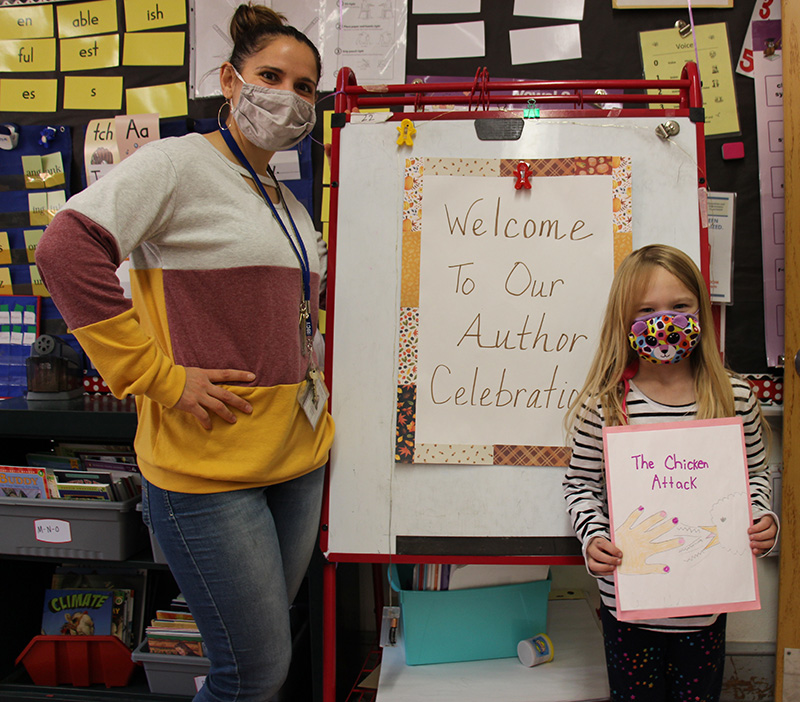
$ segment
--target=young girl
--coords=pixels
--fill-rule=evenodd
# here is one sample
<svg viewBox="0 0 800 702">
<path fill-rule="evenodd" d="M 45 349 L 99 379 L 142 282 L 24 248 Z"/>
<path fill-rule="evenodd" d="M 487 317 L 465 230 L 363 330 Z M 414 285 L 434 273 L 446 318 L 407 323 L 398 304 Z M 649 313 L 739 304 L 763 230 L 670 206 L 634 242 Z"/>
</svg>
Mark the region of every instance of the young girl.
<svg viewBox="0 0 800 702">
<path fill-rule="evenodd" d="M 763 556 L 774 546 L 778 530 L 777 518 L 770 510 L 770 486 L 765 465 L 766 450 L 762 439 L 763 420 L 756 398 L 747 383 L 725 370 L 720 358 L 713 329 L 710 302 L 704 279 L 692 260 L 681 251 L 666 245 L 650 245 L 633 252 L 622 262 L 612 284 L 598 347 L 586 383 L 565 421 L 571 429 L 572 458 L 563 483 L 568 512 L 582 548 L 589 572 L 598 579 L 609 683 L 612 701 L 719 700 L 724 663 L 725 614 L 629 622 L 617 621 L 613 572 L 623 561 L 624 553 L 611 543 L 604 466 L 602 427 L 737 416 L 743 419 L 754 524 L 748 530 L 752 552 Z"/>
</svg>

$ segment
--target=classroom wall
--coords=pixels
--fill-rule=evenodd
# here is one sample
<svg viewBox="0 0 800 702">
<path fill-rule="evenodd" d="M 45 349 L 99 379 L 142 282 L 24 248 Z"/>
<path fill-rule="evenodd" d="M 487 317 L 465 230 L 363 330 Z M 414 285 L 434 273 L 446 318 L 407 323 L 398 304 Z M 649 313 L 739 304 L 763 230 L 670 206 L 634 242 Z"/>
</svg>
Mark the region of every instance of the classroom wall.
<svg viewBox="0 0 800 702">
<path fill-rule="evenodd" d="M 487 66 L 491 78 L 566 79 L 637 79 L 643 77 L 638 32 L 674 27 L 676 20 L 690 21 L 687 9 L 614 10 L 611 0 L 585 0 L 584 20 L 580 23 L 582 59 L 512 66 L 507 33 L 513 29 L 558 24 L 559 21 L 513 16 L 514 2 L 484 2 L 480 15 L 408 15 L 407 73 L 413 75 L 440 75 L 473 77 L 478 66 Z M 753 79 L 735 73 L 736 96 L 742 133 L 739 137 L 706 139 L 708 182 L 711 190 L 737 193 L 734 277 L 734 304 L 727 309 L 727 362 L 736 372 L 749 373 L 767 372 L 763 335 L 763 302 L 756 135 Z M 487 56 L 483 59 L 416 60 L 417 25 L 478 20 L 486 22 Z M 737 61 L 754 6 L 754 1 L 736 0 L 732 9 L 693 9 L 694 22 L 698 25 L 722 22 L 727 23 L 732 59 Z M 744 144 L 745 159 L 724 162 L 721 153 L 722 143 L 741 140 Z"/>
<path fill-rule="evenodd" d="M 582 59 L 517 65 L 511 65 L 508 30 L 568 22 L 514 16 L 512 0 L 485 1 L 480 14 L 451 15 L 417 15 L 412 12 L 413 2 L 408 3 L 406 74 L 427 76 L 444 75 L 471 79 L 478 68 L 487 67 L 490 78 L 570 79 L 616 78 L 623 79 L 642 78 L 642 71 L 638 35 L 640 31 L 671 28 L 678 19 L 689 20 L 686 9 L 613 10 L 611 0 L 586 0 L 581 30 Z M 727 359 L 732 368 L 742 373 L 767 372 L 763 340 L 763 306 L 758 183 L 753 80 L 735 73 L 736 95 L 742 129 L 740 139 L 745 145 L 745 159 L 724 162 L 721 156 L 721 144 L 732 139 L 707 138 L 708 182 L 711 190 L 738 192 L 735 246 L 734 304 L 728 308 L 727 329 Z M 478 20 L 485 21 L 487 56 L 478 58 L 417 60 L 417 25 Z M 63 124 L 73 127 L 73 191 L 81 187 L 83 129 L 90 119 L 114 116 L 114 111 L 59 110 L 55 113 L 3 113 L 3 120 L 23 124 Z M 189 81 L 189 28 L 188 24 L 166 28 L 171 31 L 186 31 L 185 66 L 120 67 L 91 71 L 92 75 L 122 75 L 126 88 Z M 748 26 L 754 3 L 738 0 L 731 9 L 694 9 L 694 20 L 697 25 L 722 22 L 727 24 L 732 58 L 737 59 Z M 215 118 L 221 102 L 219 98 L 189 100 L 187 120 L 188 128 L 194 128 L 194 120 Z M 124 1 L 117 0 L 120 31 L 124 29 Z M 24 73 L 24 78 L 50 78 L 53 74 Z M 321 168 L 322 150 L 315 147 L 315 166 Z M 315 138 L 322 140 L 322 120 L 318 120 Z M 323 100 L 321 108 L 330 109 L 331 100 Z M 2 73 L 0 77 L 18 77 L 23 74 Z M 319 213 L 320 199 L 318 188 L 315 207 Z"/>
</svg>

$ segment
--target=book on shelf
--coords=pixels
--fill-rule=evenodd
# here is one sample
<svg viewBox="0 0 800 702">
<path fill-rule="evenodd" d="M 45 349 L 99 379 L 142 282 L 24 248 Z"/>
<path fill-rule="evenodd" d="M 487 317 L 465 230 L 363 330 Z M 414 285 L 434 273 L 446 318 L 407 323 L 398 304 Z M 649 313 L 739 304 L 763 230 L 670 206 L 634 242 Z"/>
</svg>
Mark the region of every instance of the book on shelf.
<svg viewBox="0 0 800 702">
<path fill-rule="evenodd" d="M 173 619 L 166 620 L 158 619 L 153 619 L 151 622 L 150 627 L 157 630 L 180 631 L 198 631 L 197 625 L 194 621 Z"/>
<path fill-rule="evenodd" d="M 160 610 L 156 610 L 156 620 L 180 620 L 194 622 L 194 618 L 189 611 Z"/>
<path fill-rule="evenodd" d="M 146 635 L 150 652 L 185 655 L 203 656 L 202 637 L 192 616 L 188 611 L 178 610 L 157 610 L 155 618 L 146 629 Z M 172 603 L 184 601 L 181 594 Z"/>
<path fill-rule="evenodd" d="M 133 590 L 129 589 L 114 589 L 113 593 L 112 616 L 112 634 L 118 638 L 128 647 L 134 649 L 133 621 L 134 604 L 133 595 Z"/>
<path fill-rule="evenodd" d="M 80 470 L 76 471 L 50 470 L 55 482 L 55 490 L 51 489 L 51 496 L 67 497 L 75 495 L 76 485 L 78 492 L 87 490 L 84 486 L 89 485 L 95 486 L 99 495 L 108 495 L 104 499 L 123 501 L 140 493 L 140 485 L 126 474 L 118 477 L 111 471 L 98 471 Z"/>
<path fill-rule="evenodd" d="M 189 608 L 186 602 L 185 598 L 181 592 L 176 597 L 172 599 L 170 606 L 172 609 L 172 611 L 189 613 Z"/>
<path fill-rule="evenodd" d="M 58 455 L 79 458 L 80 453 L 100 454 L 105 453 L 131 453 L 133 449 L 131 445 L 127 444 L 115 445 L 59 441 L 54 448 L 54 452 Z"/>
<path fill-rule="evenodd" d="M 46 472 L 44 468 L 21 466 L 0 466 L 0 497 L 39 499 L 49 499 L 49 493 Z"/>
<path fill-rule="evenodd" d="M 45 593 L 41 632 L 44 635 L 73 635 L 84 636 L 112 634 L 113 591 L 104 589 L 47 589 Z"/>
<path fill-rule="evenodd" d="M 80 453 L 78 454 L 83 465 L 86 470 L 110 470 L 123 471 L 131 473 L 138 473 L 139 471 L 135 453 L 131 451 L 129 452 L 107 453 Z"/>
<path fill-rule="evenodd" d="M 131 648 L 135 648 L 144 636 L 144 595 L 147 577 L 147 569 L 121 568 L 97 568 L 82 566 L 61 565 L 57 567 L 51 579 L 51 588 L 92 589 L 111 590 L 114 594 L 112 609 L 112 633 Z"/>
<path fill-rule="evenodd" d="M 45 468 L 49 469 L 72 470 L 78 470 L 82 469 L 80 459 L 76 457 L 62 456 L 52 453 L 27 453 L 26 458 L 27 466 Z"/>
<path fill-rule="evenodd" d="M 202 657 L 204 652 L 202 639 L 198 638 L 195 639 L 184 636 L 166 636 L 160 635 L 152 637 L 148 635 L 147 642 L 149 652 L 160 654 L 190 656 Z"/>
<path fill-rule="evenodd" d="M 86 471 L 51 471 L 55 480 L 55 491 L 61 499 L 88 499 L 117 500 L 117 494 L 113 484 L 113 477 L 107 474 L 93 473 Z"/>
</svg>

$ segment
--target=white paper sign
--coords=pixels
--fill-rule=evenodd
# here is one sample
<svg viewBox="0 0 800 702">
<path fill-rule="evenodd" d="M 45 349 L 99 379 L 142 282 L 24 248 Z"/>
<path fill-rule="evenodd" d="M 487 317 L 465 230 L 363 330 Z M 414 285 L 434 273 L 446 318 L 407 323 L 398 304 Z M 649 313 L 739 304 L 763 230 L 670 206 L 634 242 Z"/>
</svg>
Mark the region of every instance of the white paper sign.
<svg viewBox="0 0 800 702">
<path fill-rule="evenodd" d="M 584 0 L 514 0 L 514 16 L 528 16 L 582 21 L 584 13 Z"/>
<path fill-rule="evenodd" d="M 480 21 L 446 24 L 417 25 L 417 59 L 432 59 L 470 57 L 485 57 L 485 23 Z"/>
<path fill-rule="evenodd" d="M 70 522 L 64 520 L 54 519 L 35 519 L 33 523 L 35 532 L 35 537 L 37 541 L 48 543 L 67 543 L 72 541 Z"/>
<path fill-rule="evenodd" d="M 601 313 L 613 274 L 612 187 L 611 176 L 534 178 L 531 190 L 515 190 L 512 178 L 453 177 L 424 176 L 420 272 L 420 306 L 416 433 L 417 443 L 460 444 L 550 445 L 560 435 L 564 411 L 585 379 L 587 359 L 592 356 Z"/>
<path fill-rule="evenodd" d="M 579 24 L 566 24 L 553 26 L 509 30 L 509 37 L 512 65 L 563 60 L 579 59 L 582 55 Z"/>
<path fill-rule="evenodd" d="M 675 616 L 686 616 L 760 608 L 755 559 L 750 549 L 747 529 L 752 525 L 745 443 L 741 420 L 733 418 L 605 428 L 603 433 L 612 540 L 623 552 L 622 565 L 615 570 L 618 616 L 621 621 Z"/>
<path fill-rule="evenodd" d="M 710 295 L 713 302 L 728 304 L 732 302 L 733 241 L 734 233 L 736 194 L 724 192 L 709 192 L 707 197 L 708 229 L 710 248 Z"/>
</svg>

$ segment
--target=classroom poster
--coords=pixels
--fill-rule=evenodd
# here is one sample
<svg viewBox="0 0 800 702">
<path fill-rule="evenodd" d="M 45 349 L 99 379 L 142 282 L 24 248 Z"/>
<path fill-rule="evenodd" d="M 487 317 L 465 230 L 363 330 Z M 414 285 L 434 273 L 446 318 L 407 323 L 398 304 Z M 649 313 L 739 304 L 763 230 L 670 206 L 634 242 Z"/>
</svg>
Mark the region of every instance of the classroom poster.
<svg viewBox="0 0 800 702">
<path fill-rule="evenodd" d="M 746 453 L 741 419 L 732 418 L 604 428 L 603 432 L 611 540 L 623 551 L 622 565 L 615 570 L 618 617 L 621 621 L 760 609 L 755 558 L 750 550 L 747 530 L 752 523 Z"/>
<path fill-rule="evenodd" d="M 697 48 L 692 36 L 683 38 L 676 28 L 640 32 L 640 45 L 645 78 L 655 80 L 679 80 L 686 61 L 697 62 L 701 83 L 705 113 L 705 135 L 709 137 L 740 133 L 740 129 L 727 27 L 725 23 L 694 25 L 697 41 Z M 674 108 L 675 104 L 654 104 L 650 107 L 658 109 Z M 648 91 L 651 94 L 662 94 L 661 89 Z"/>
<path fill-rule="evenodd" d="M 456 463 L 490 465 L 566 465 L 569 451 L 552 439 L 563 436 L 563 416 L 583 383 L 594 351 L 608 291 L 616 266 L 631 249 L 631 171 L 628 157 L 599 156 L 556 159 L 407 159 L 405 171 L 401 301 L 399 338 L 396 461 L 403 463 Z"/>
<path fill-rule="evenodd" d="M 785 344 L 784 326 L 785 310 L 785 206 L 784 192 L 785 178 L 784 147 L 783 84 L 781 31 L 781 20 L 759 20 L 753 23 L 753 41 L 754 79 L 759 173 L 764 303 L 765 341 L 767 364 L 771 367 L 782 367 Z"/>
</svg>

